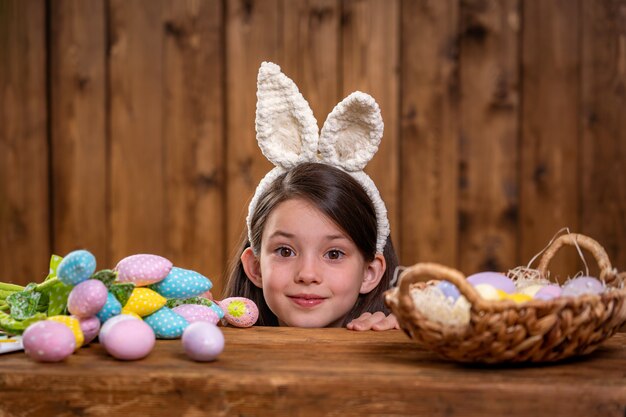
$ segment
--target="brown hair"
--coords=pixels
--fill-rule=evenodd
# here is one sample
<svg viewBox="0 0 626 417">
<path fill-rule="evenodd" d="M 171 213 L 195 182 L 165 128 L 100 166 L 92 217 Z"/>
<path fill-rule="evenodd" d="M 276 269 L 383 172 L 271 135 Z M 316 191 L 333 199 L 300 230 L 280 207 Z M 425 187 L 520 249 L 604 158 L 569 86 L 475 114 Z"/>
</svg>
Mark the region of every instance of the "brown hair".
<svg viewBox="0 0 626 417">
<path fill-rule="evenodd" d="M 251 243 L 245 230 L 239 249 L 230 266 L 223 298 L 237 296 L 249 298 L 259 306 L 259 316 L 258 325 L 277 326 L 278 320 L 266 303 L 261 289 L 255 286 L 247 277 L 244 271 L 240 256 L 247 247 L 252 246 L 255 255 L 260 253 L 262 233 L 269 215 L 278 204 L 294 198 L 299 198 L 307 200 L 338 225 L 352 239 L 367 263 L 375 258 L 377 229 L 375 209 L 367 194 L 358 181 L 344 171 L 326 164 L 312 163 L 303 163 L 278 177 L 260 197 L 251 219 Z M 391 278 L 398 264 L 398 259 L 389 236 L 383 252 L 386 263 L 386 269 L 377 288 L 366 294 L 360 294 L 352 311 L 346 316 L 343 325 L 365 312 L 383 311 L 389 313 L 383 301 L 383 292 L 389 288 Z"/>
</svg>

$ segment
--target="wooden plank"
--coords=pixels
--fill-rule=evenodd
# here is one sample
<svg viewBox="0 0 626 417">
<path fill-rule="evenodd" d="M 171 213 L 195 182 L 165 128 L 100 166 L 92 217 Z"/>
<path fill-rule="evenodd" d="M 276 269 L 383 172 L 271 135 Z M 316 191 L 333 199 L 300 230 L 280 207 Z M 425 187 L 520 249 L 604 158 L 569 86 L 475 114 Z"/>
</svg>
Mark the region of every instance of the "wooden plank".
<svg viewBox="0 0 626 417">
<path fill-rule="evenodd" d="M 461 2 L 461 31 L 459 57 L 459 72 L 461 93 L 460 108 L 460 128 L 461 132 L 460 155 L 459 206 L 459 241 L 460 269 L 467 274 L 483 271 L 504 271 L 517 266 L 518 220 L 518 174 L 519 60 L 518 42 L 520 19 L 519 0 L 496 1 L 466 0 Z"/>
<path fill-rule="evenodd" d="M 162 3 L 158 1 L 144 2 L 129 2 L 121 0 L 111 0 L 108 11 L 110 47 L 109 54 L 109 89 L 110 117 L 109 124 L 111 189 L 110 200 L 111 231 L 109 237 L 110 250 L 113 263 L 126 256 L 136 253 L 164 254 L 166 235 L 165 227 L 164 168 L 164 152 L 162 122 L 163 114 L 162 98 L 163 56 Z"/>
<path fill-rule="evenodd" d="M 626 178 L 624 174 L 626 160 L 626 1 L 604 1 L 582 2 L 581 22 L 582 32 L 582 121 L 581 166 L 580 173 L 582 185 L 581 192 L 581 231 L 597 240 L 605 247 L 614 266 L 621 270 L 626 270 Z"/>
<path fill-rule="evenodd" d="M 342 28 L 342 58 L 343 96 L 357 90 L 366 92 L 375 98 L 380 107 L 385 126 L 382 142 L 376 155 L 365 170 L 375 182 L 387 207 L 391 230 L 391 236 L 395 243 L 399 243 L 398 237 L 400 233 L 399 198 L 400 155 L 399 150 L 399 119 L 400 55 L 399 51 L 400 35 L 400 0 L 348 0 L 343 5 Z"/>
<path fill-rule="evenodd" d="M 79 248 L 88 249 L 96 256 L 98 267 L 111 267 L 106 245 L 107 239 L 107 151 L 105 122 L 106 110 L 105 83 L 105 57 L 106 51 L 104 2 L 99 0 L 87 2 L 72 0 L 50 2 L 50 113 L 52 156 L 52 206 L 53 250 L 60 256 Z"/>
<path fill-rule="evenodd" d="M 214 283 L 213 292 L 217 294 L 221 291 L 221 276 L 225 262 L 224 213 L 225 190 L 224 185 L 224 82 L 222 1 L 211 0 L 202 2 L 167 1 L 164 13 L 165 42 L 164 49 L 164 100 L 163 123 L 165 154 L 165 165 L 166 231 L 167 237 L 165 254 L 177 265 L 198 271 L 209 277 Z"/>
<path fill-rule="evenodd" d="M 49 151 L 47 131 L 46 54 L 45 38 L 46 18 L 46 3 L 39 0 L 1 0 L 0 5 L 0 263 L 2 267 L 0 281 L 25 284 L 43 279 L 47 274 L 50 254 Z"/>
<path fill-rule="evenodd" d="M 400 259 L 403 264 L 408 265 L 421 261 L 435 261 L 456 267 L 458 256 L 457 198 L 458 168 L 458 122 L 457 47 L 458 5 L 456 1 L 404 1 L 402 5 L 401 79 L 401 129 L 400 152 L 401 157 L 400 212 L 401 219 L 400 242 L 401 246 Z"/>
<path fill-rule="evenodd" d="M 318 123 L 320 130 L 328 115 L 342 98 L 340 95 L 341 89 L 339 54 L 340 45 L 339 28 L 341 15 L 340 6 L 338 0 L 283 0 L 282 5 L 281 44 L 278 63 L 285 74 L 294 81 L 309 104 Z"/>
<path fill-rule="evenodd" d="M 521 156 L 520 225 L 521 259 L 524 264 L 544 247 L 559 229 L 567 226 L 572 232 L 579 231 L 579 196 L 578 192 L 580 180 L 578 161 L 579 155 L 579 73 L 580 69 L 579 16 L 579 1 L 561 1 L 547 2 L 539 0 L 523 1 L 522 58 L 522 91 L 523 97 L 521 123 Z M 559 254 L 550 267 L 553 272 L 563 276 L 574 273 L 580 268 L 574 249 Z"/>
<path fill-rule="evenodd" d="M 227 192 L 227 201 L 226 244 L 228 256 L 234 255 L 245 227 L 248 204 L 260 179 L 273 167 L 261 153 L 256 142 L 255 125 L 256 93 L 256 82 L 258 69 L 262 61 L 276 61 L 278 57 L 280 29 L 279 22 L 279 0 L 255 1 L 226 1 L 226 55 L 227 135 L 226 146 L 227 174 L 226 178 Z"/>
</svg>

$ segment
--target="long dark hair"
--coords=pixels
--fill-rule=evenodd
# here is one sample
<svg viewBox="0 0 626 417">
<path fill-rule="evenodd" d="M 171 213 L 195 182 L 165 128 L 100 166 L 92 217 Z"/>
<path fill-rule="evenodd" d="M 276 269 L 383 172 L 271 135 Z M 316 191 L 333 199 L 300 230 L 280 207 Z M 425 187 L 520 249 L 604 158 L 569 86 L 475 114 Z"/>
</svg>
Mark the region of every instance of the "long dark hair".
<svg viewBox="0 0 626 417">
<path fill-rule="evenodd" d="M 246 276 L 240 257 L 244 250 L 251 246 L 255 254 L 260 253 L 262 233 L 269 215 L 278 204 L 294 198 L 305 199 L 336 223 L 352 239 L 367 263 L 373 261 L 376 253 L 376 243 L 377 227 L 375 209 L 369 197 L 357 180 L 340 169 L 325 164 L 313 163 L 304 163 L 279 176 L 260 197 L 251 219 L 251 243 L 245 230 L 240 246 L 229 267 L 228 278 L 224 292 L 224 298 L 238 296 L 249 298 L 259 306 L 259 316 L 258 325 L 278 326 L 278 319 L 266 304 L 261 288 L 256 287 Z M 354 307 L 344 320 L 344 326 L 353 319 L 365 312 L 384 311 L 387 315 L 389 312 L 383 301 L 383 292 L 389 288 L 391 278 L 399 263 L 390 236 L 382 253 L 386 262 L 386 269 L 378 286 L 368 294 L 360 294 Z"/>
</svg>

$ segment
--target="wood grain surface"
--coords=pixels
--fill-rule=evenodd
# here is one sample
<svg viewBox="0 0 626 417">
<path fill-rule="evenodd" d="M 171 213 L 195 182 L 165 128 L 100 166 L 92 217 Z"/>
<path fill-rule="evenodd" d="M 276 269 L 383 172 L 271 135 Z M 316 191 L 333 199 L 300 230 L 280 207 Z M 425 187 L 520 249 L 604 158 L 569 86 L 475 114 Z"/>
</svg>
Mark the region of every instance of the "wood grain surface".
<svg viewBox="0 0 626 417">
<path fill-rule="evenodd" d="M 626 365 L 626 335 L 617 334 L 591 355 L 571 361 L 549 365 L 495 367 L 465 366 L 443 360 L 419 348 L 400 331 L 372 332 L 354 332 L 343 329 L 255 328 L 246 329 L 225 328 L 226 348 L 216 362 L 195 363 L 185 356 L 180 340 L 158 341 L 154 351 L 145 359 L 133 362 L 118 361 L 107 355 L 99 344 L 83 348 L 64 362 L 56 364 L 40 364 L 33 362 L 20 352 L 0 356 L 0 416 L 60 416 L 167 415 L 188 416 L 211 415 L 272 416 L 402 416 L 579 416 L 623 416 L 626 408 L 626 377 L 623 371 Z"/>
</svg>

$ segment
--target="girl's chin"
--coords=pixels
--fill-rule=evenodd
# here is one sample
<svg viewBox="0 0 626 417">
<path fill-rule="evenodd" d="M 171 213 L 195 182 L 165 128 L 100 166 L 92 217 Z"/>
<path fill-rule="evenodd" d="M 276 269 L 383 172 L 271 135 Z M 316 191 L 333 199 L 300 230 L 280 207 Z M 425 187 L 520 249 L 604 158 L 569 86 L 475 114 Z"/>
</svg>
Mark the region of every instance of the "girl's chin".
<svg viewBox="0 0 626 417">
<path fill-rule="evenodd" d="M 342 327 L 341 322 L 342 324 L 343 318 L 329 323 L 328 321 L 324 320 L 313 320 L 310 318 L 303 318 L 305 319 L 297 320 L 299 319 L 286 321 L 279 320 L 279 326 L 286 327 L 309 328 L 335 328 Z"/>
</svg>

